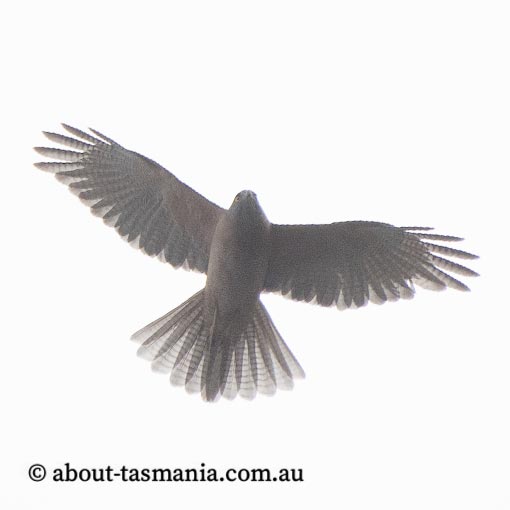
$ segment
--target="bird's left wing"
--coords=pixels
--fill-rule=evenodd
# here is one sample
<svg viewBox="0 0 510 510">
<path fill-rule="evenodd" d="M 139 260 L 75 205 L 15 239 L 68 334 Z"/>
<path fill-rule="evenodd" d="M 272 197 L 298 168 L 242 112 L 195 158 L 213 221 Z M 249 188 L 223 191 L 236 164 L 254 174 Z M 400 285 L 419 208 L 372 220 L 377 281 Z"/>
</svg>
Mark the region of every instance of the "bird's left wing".
<svg viewBox="0 0 510 510">
<path fill-rule="evenodd" d="M 315 302 L 324 306 L 336 305 L 340 308 L 359 307 L 370 301 L 379 303 L 414 296 L 414 283 L 426 288 L 438 290 L 450 287 L 462 290 L 468 290 L 467 286 L 448 273 L 455 273 L 465 276 L 477 276 L 474 271 L 443 257 L 473 259 L 478 257 L 469 253 L 437 244 L 432 241 L 446 242 L 460 241 L 460 238 L 429 233 L 430 228 L 410 227 L 395 227 L 385 223 L 357 221 L 320 225 L 271 225 L 271 248 L 265 282 L 265 291 L 278 292 L 300 301 Z"/>
<path fill-rule="evenodd" d="M 180 181 L 172 174 L 155 162 L 135 152 L 126 149 L 111 139 L 94 130 L 94 136 L 67 125 L 62 125 L 73 137 L 52 133 L 43 133 L 53 142 L 68 147 L 73 150 L 42 147 L 35 148 L 41 155 L 58 161 L 35 163 L 38 168 L 52 172 L 86 203 L 94 213 L 102 218 L 130 243 L 134 243 L 148 255 L 157 256 L 176 267 L 183 265 L 201 272 L 207 272 L 210 247 L 216 225 L 224 210 L 211 202 Z"/>
</svg>

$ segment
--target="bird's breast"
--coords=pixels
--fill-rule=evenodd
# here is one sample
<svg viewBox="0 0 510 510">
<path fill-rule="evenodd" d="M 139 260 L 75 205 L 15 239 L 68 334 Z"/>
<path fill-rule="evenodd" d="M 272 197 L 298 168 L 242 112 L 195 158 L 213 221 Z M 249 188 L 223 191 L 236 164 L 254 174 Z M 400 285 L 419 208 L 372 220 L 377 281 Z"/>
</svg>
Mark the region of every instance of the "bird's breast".
<svg viewBox="0 0 510 510">
<path fill-rule="evenodd" d="M 246 228 L 233 222 L 231 218 L 225 217 L 219 222 L 214 235 L 211 247 L 205 292 L 205 299 L 206 315 L 213 316 L 220 327 L 239 328 L 243 329 L 252 317 L 254 308 L 264 284 L 269 254 L 270 225 L 267 221 L 255 226 L 251 225 Z M 221 322 L 226 322 L 222 327 Z"/>
</svg>

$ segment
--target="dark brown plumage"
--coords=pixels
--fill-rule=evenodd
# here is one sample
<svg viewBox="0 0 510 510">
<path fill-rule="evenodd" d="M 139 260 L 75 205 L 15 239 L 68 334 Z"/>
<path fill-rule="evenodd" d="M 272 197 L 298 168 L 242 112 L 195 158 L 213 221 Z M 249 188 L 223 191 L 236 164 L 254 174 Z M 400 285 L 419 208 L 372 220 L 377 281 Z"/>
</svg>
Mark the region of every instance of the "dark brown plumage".
<svg viewBox="0 0 510 510">
<path fill-rule="evenodd" d="M 357 221 L 317 225 L 277 225 L 269 223 L 252 191 L 240 191 L 228 211 L 216 206 L 150 159 L 124 148 L 109 138 L 91 129 L 94 136 L 69 126 L 63 126 L 73 137 L 45 132 L 48 139 L 73 150 L 37 147 L 39 154 L 58 161 L 35 163 L 38 168 L 52 172 L 122 236 L 151 256 L 157 256 L 176 267 L 184 266 L 207 274 L 206 287 L 178 307 L 133 335 L 140 344 L 139 354 L 151 361 L 153 369 L 169 373 L 172 384 L 185 386 L 189 392 L 201 392 L 204 399 L 211 401 L 221 396 L 253 398 L 257 392 L 271 394 L 278 388 L 290 389 L 295 378 L 304 377 L 304 372 L 280 336 L 259 298 L 261 292 L 279 292 L 293 299 L 342 308 L 363 306 L 369 301 L 380 303 L 414 296 L 414 283 L 434 291 L 450 287 L 460 290 L 469 290 L 464 284 L 450 275 L 475 276 L 475 272 L 446 258 L 475 259 L 475 255 L 434 243 L 460 241 L 458 237 L 430 234 L 430 228 L 393 226 L 385 223 Z"/>
</svg>

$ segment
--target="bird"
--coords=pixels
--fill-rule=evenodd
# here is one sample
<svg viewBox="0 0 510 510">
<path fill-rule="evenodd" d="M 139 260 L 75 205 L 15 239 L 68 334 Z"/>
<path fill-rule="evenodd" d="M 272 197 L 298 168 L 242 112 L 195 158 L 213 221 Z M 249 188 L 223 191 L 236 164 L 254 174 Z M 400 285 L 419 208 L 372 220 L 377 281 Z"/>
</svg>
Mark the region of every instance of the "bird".
<svg viewBox="0 0 510 510">
<path fill-rule="evenodd" d="M 204 401 L 218 401 L 220 397 L 253 399 L 257 394 L 273 395 L 277 389 L 292 389 L 295 380 L 304 377 L 304 370 L 284 341 L 260 299 L 261 293 L 279 293 L 293 300 L 340 308 L 360 308 L 370 302 L 379 304 L 414 297 L 416 285 L 432 290 L 453 289 L 467 291 L 468 287 L 450 273 L 468 277 L 479 276 L 476 272 L 451 259 L 477 259 L 476 255 L 448 246 L 450 242 L 463 241 L 458 237 L 432 233 L 430 227 L 399 227 L 376 221 L 346 221 L 327 224 L 289 225 L 271 223 L 264 213 L 254 192 L 246 189 L 238 193 L 227 210 L 218 206 L 188 186 L 155 161 L 128 149 L 92 128 L 86 132 L 63 123 L 64 133 L 42 132 L 56 147 L 34 147 L 38 153 L 51 161 L 37 162 L 35 167 L 52 173 L 124 239 L 150 256 L 157 257 L 176 268 L 182 267 L 206 274 L 205 287 L 171 311 L 134 333 L 132 339 L 139 343 L 138 355 L 150 361 L 153 371 L 168 374 L 172 385 L 183 386 L 190 393 L 200 393 Z"/>
</svg>

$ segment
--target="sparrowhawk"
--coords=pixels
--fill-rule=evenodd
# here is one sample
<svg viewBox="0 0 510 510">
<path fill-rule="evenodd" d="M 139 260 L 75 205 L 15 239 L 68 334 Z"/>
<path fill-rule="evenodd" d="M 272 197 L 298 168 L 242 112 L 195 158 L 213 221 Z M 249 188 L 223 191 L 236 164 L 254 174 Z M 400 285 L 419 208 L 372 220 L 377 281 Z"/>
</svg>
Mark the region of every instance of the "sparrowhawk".
<svg viewBox="0 0 510 510">
<path fill-rule="evenodd" d="M 127 149 L 93 129 L 90 134 L 63 124 L 69 135 L 44 133 L 51 141 L 71 149 L 36 147 L 37 152 L 55 161 L 36 163 L 38 168 L 52 172 L 125 239 L 149 255 L 156 256 L 175 267 L 183 266 L 207 275 L 205 288 L 171 311 L 134 334 L 133 338 L 140 343 L 139 354 L 151 362 L 155 370 L 169 373 L 172 384 L 182 385 L 190 392 L 200 392 L 205 400 L 212 401 L 220 397 L 233 398 L 238 395 L 250 399 L 257 393 L 272 394 L 279 388 L 291 389 L 294 379 L 305 376 L 302 368 L 285 343 L 260 300 L 261 292 L 277 292 L 296 300 L 341 308 L 358 308 L 370 302 L 381 303 L 414 296 L 414 284 L 436 291 L 448 287 L 467 291 L 467 286 L 449 273 L 475 277 L 474 271 L 446 258 L 475 259 L 475 255 L 440 244 L 462 240 L 456 237 L 432 234 L 426 227 L 398 227 L 374 221 L 352 221 L 318 225 L 282 225 L 269 223 L 253 191 L 238 192 L 229 209 L 219 207 L 193 190 L 160 165 L 146 157 Z"/>
</svg>

